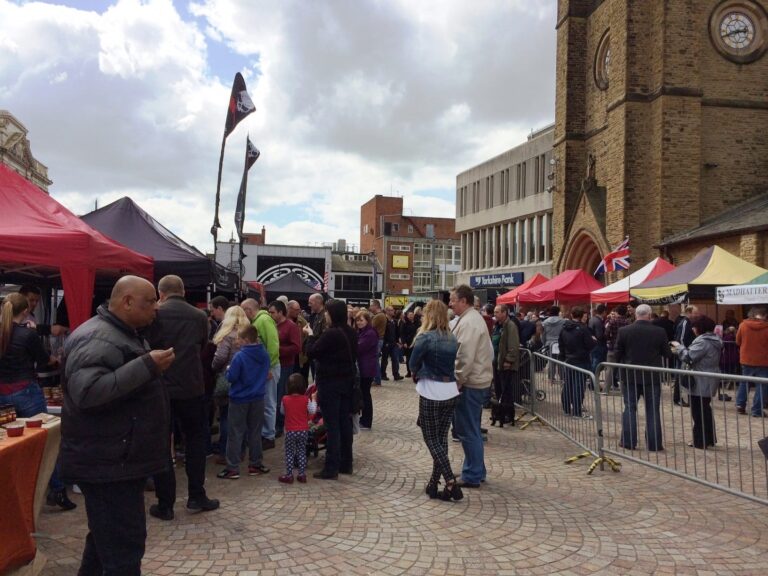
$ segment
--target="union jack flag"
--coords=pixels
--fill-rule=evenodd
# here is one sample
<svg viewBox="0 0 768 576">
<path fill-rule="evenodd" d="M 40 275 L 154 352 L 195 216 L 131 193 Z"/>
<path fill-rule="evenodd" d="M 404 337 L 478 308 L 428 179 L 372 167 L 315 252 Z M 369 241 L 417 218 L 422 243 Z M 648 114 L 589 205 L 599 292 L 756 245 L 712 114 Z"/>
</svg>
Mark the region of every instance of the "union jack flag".
<svg viewBox="0 0 768 576">
<path fill-rule="evenodd" d="M 614 272 L 620 270 L 628 270 L 630 266 L 630 255 L 629 238 L 627 237 L 617 248 L 605 256 L 596 269 L 593 275 L 603 274 L 607 272 Z"/>
</svg>

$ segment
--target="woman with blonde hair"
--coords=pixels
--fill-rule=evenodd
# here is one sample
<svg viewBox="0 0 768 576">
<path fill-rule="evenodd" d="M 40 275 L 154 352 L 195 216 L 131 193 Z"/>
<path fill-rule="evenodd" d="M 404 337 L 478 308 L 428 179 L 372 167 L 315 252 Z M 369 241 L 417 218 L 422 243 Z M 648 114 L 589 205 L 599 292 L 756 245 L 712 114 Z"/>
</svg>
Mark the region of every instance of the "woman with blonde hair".
<svg viewBox="0 0 768 576">
<path fill-rule="evenodd" d="M 227 368 L 235 354 L 240 350 L 238 335 L 239 330 L 251 324 L 242 306 L 236 305 L 228 307 L 221 324 L 211 340 L 217 346 L 212 363 L 212 369 L 216 376 L 216 385 L 214 391 L 214 398 L 219 408 L 219 444 L 218 448 L 219 458 L 218 463 L 227 463 L 222 461 L 226 450 L 228 419 L 228 404 L 229 384 L 225 376 Z"/>
<path fill-rule="evenodd" d="M 0 309 L 0 403 L 13 405 L 18 417 L 26 418 L 47 412 L 47 404 L 43 393 L 37 381 L 37 372 L 42 372 L 49 363 L 56 362 L 46 351 L 36 331 L 23 325 L 30 311 L 27 297 L 19 293 L 13 293 L 6 296 Z M 46 501 L 48 505 L 58 506 L 64 510 L 72 510 L 77 506 L 68 497 L 64 485 L 59 478 L 58 463 L 49 482 L 50 491 Z"/>
<path fill-rule="evenodd" d="M 419 395 L 419 410 L 418 423 L 421 428 L 423 437 L 433 459 L 433 471 L 424 491 L 431 498 L 440 498 L 444 500 L 461 500 L 463 494 L 452 471 L 448 455 L 448 432 L 459 393 L 454 370 L 458 343 L 448 326 L 448 308 L 442 301 L 432 300 L 424 308 L 420 327 L 414 341 L 408 365 L 416 383 L 416 390 Z M 445 489 L 439 493 L 437 487 L 442 476 L 445 481 Z"/>
</svg>

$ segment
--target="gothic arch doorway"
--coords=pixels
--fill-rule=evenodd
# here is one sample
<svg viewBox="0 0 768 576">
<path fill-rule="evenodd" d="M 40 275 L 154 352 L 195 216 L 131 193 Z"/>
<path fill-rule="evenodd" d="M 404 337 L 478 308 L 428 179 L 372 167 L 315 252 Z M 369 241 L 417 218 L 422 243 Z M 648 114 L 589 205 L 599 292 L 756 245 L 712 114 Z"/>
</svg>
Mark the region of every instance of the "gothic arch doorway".
<svg viewBox="0 0 768 576">
<path fill-rule="evenodd" d="M 592 275 L 601 261 L 602 257 L 599 247 L 592 237 L 586 231 L 581 231 L 570 244 L 565 261 L 566 265 L 564 269 L 580 269 Z"/>
</svg>

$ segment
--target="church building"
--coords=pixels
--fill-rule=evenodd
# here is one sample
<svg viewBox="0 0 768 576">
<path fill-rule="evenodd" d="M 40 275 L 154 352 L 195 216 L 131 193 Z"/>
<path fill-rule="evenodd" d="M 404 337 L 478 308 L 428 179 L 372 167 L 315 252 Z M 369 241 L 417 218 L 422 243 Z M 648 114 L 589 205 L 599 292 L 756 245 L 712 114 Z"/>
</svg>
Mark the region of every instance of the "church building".
<svg viewBox="0 0 768 576">
<path fill-rule="evenodd" d="M 553 225 L 553 267 L 556 272 L 577 267 L 593 273 L 603 255 L 629 237 L 633 260 L 639 267 L 660 254 L 678 265 L 690 259 L 701 248 L 715 244 L 761 267 L 768 265 L 768 0 L 558 0 L 556 106 L 554 142 Z"/>
</svg>

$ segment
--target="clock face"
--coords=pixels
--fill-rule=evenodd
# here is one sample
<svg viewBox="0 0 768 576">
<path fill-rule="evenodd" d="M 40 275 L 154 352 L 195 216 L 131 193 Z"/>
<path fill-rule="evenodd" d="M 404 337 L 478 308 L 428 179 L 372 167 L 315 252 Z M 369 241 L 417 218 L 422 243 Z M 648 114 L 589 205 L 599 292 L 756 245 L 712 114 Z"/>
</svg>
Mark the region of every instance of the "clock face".
<svg viewBox="0 0 768 576">
<path fill-rule="evenodd" d="M 732 48 L 740 50 L 748 48 L 754 42 L 755 36 L 755 26 L 753 22 L 746 13 L 738 12 L 731 12 L 724 15 L 720 22 L 720 35 L 724 43 Z"/>
<path fill-rule="evenodd" d="M 739 64 L 748 64 L 761 58 L 765 53 L 768 46 L 768 15 L 762 4 L 752 0 L 720 0 L 710 16 L 709 25 L 710 38 L 715 49 L 727 59 Z"/>
</svg>

